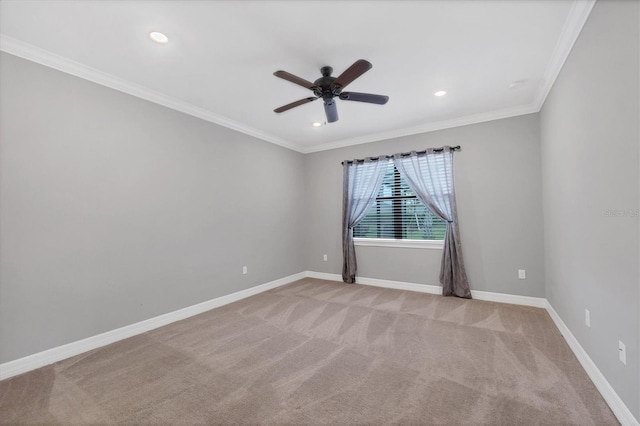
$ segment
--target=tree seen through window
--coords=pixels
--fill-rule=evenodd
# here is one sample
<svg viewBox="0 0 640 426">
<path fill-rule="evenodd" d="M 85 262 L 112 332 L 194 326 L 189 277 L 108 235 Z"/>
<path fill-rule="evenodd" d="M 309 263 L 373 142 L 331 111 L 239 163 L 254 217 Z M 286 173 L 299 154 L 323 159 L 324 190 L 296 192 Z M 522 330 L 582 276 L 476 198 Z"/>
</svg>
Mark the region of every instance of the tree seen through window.
<svg viewBox="0 0 640 426">
<path fill-rule="evenodd" d="M 354 237 L 361 238 L 402 239 L 419 240 L 443 240 L 447 223 L 435 215 L 420 201 L 409 187 L 391 161 L 390 161 L 379 193 L 374 204 L 363 220 L 354 229 Z"/>
</svg>

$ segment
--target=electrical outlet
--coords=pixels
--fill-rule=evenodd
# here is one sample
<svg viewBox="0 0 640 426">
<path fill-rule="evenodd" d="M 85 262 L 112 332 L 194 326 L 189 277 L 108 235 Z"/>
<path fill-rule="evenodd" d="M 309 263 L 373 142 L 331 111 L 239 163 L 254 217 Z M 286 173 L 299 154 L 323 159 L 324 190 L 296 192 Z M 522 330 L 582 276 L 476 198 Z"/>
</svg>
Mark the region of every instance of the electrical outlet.
<svg viewBox="0 0 640 426">
<path fill-rule="evenodd" d="M 585 325 L 588 327 L 590 327 L 590 311 L 587 309 L 585 309 Z"/>
<path fill-rule="evenodd" d="M 621 341 L 619 341 L 619 358 L 621 362 L 625 365 L 626 365 L 626 348 L 625 344 Z"/>
<path fill-rule="evenodd" d="M 522 269 L 519 269 L 518 272 L 518 278 L 522 280 L 526 279 L 526 270 Z"/>
<path fill-rule="evenodd" d="M 247 266 L 243 266 L 242 270 L 242 274 L 248 274 L 248 270 Z"/>
<path fill-rule="evenodd" d="M 328 261 L 328 257 L 327 254 L 324 254 L 323 257 L 323 261 L 326 261 L 324 262 Z"/>
</svg>

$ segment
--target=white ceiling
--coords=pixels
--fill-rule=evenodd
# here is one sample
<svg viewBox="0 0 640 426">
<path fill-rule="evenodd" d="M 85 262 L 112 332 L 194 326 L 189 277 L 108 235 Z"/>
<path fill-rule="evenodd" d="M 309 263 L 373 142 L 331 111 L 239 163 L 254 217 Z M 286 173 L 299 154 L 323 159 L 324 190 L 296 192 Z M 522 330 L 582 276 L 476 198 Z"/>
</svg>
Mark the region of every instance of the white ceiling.
<svg viewBox="0 0 640 426">
<path fill-rule="evenodd" d="M 327 1 L 13 1 L 0 1 L 0 49 L 302 152 L 315 151 L 538 111 L 592 8 L 594 0 L 527 0 Z M 389 95 L 390 101 L 384 106 L 338 100 L 339 121 L 315 129 L 311 124 L 325 119 L 321 100 L 276 115 L 272 109 L 311 95 L 310 91 L 271 75 L 280 68 L 313 82 L 320 75 L 319 67 L 330 64 L 336 77 L 357 59 L 367 59 L 374 67 L 350 85 L 347 90 Z M 163 32 L 171 39 L 165 46 L 154 43 L 147 37 L 150 30 Z M 449 93 L 438 99 L 432 93 L 443 88 Z M 510 82 L 523 80 L 521 87 L 509 89 Z"/>
</svg>

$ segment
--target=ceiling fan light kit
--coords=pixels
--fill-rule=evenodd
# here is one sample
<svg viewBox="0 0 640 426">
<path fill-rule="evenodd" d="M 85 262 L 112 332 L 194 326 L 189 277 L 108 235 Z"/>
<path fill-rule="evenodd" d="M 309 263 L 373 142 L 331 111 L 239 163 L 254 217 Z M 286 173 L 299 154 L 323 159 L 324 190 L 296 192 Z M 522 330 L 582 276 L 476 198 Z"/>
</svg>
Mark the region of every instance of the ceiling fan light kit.
<svg viewBox="0 0 640 426">
<path fill-rule="evenodd" d="M 333 68 L 329 66 L 325 66 L 320 69 L 322 76 L 313 82 L 313 83 L 282 70 L 274 72 L 274 75 L 278 77 L 299 85 L 312 91 L 315 97 L 308 97 L 291 103 L 275 109 L 274 112 L 280 113 L 296 107 L 316 100 L 322 98 L 324 103 L 325 114 L 327 119 L 327 123 L 338 122 L 338 114 L 335 99 L 336 97 L 342 100 L 362 102 L 385 105 L 390 97 L 381 95 L 355 92 L 342 92 L 345 87 L 373 67 L 372 64 L 366 60 L 360 59 L 337 77 L 332 77 Z"/>
</svg>

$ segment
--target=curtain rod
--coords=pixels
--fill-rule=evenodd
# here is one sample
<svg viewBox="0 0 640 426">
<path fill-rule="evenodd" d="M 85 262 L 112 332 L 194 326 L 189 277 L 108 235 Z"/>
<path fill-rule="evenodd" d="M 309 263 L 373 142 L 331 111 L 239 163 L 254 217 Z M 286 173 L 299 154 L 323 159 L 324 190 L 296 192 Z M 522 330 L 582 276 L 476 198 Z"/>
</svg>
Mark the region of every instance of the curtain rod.
<svg viewBox="0 0 640 426">
<path fill-rule="evenodd" d="M 350 164 L 354 162 L 363 162 L 366 160 L 364 159 L 357 159 L 355 160 L 350 160 L 345 163 Z M 452 151 L 456 151 L 461 149 L 460 145 L 458 145 L 450 148 Z M 435 152 L 441 152 L 445 149 L 443 148 L 436 148 L 431 151 Z M 410 156 L 411 152 L 400 153 L 401 156 Z M 367 157 L 373 161 L 377 161 L 380 157 Z M 424 150 L 420 151 L 416 151 L 417 154 L 423 154 L 427 152 L 427 150 Z M 383 157 L 389 159 L 393 158 L 393 155 L 387 155 Z M 345 164 L 344 160 L 341 164 Z"/>
</svg>

